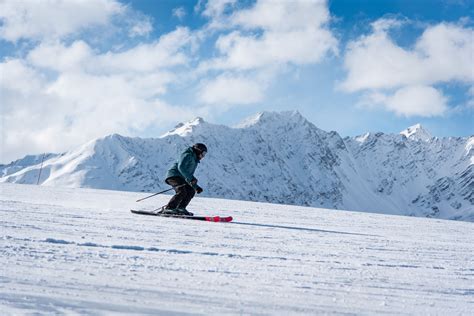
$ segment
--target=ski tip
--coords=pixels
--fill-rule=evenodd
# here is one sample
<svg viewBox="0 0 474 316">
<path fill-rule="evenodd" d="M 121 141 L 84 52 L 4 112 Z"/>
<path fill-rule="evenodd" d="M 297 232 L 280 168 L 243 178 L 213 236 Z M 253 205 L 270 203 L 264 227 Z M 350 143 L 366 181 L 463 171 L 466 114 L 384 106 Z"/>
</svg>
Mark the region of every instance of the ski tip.
<svg viewBox="0 0 474 316">
<path fill-rule="evenodd" d="M 229 222 L 233 220 L 234 219 L 230 216 L 225 217 L 217 216 L 209 216 L 204 218 L 208 221 L 215 222 Z"/>
<path fill-rule="evenodd" d="M 233 218 L 232 216 L 227 216 L 229 217 L 221 217 L 221 221 L 224 222 L 230 222 L 234 219 Z"/>
<path fill-rule="evenodd" d="M 205 218 L 207 221 L 214 222 L 220 222 L 220 216 L 206 216 Z"/>
</svg>

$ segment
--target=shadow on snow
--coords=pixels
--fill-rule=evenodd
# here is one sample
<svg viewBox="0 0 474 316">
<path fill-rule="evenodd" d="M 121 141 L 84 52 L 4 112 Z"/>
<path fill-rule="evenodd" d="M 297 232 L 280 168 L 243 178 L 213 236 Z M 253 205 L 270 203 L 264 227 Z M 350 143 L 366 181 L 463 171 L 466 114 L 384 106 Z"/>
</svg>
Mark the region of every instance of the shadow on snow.
<svg viewBox="0 0 474 316">
<path fill-rule="evenodd" d="M 337 231 L 326 230 L 310 228 L 302 227 L 285 226 L 281 225 L 263 224 L 254 223 L 242 222 L 235 222 L 235 221 L 230 223 L 230 224 L 261 227 L 274 228 L 293 230 L 304 231 L 312 232 L 341 234 L 352 235 L 364 236 L 381 237 L 377 235 L 372 235 L 368 234 L 356 233 Z"/>
</svg>

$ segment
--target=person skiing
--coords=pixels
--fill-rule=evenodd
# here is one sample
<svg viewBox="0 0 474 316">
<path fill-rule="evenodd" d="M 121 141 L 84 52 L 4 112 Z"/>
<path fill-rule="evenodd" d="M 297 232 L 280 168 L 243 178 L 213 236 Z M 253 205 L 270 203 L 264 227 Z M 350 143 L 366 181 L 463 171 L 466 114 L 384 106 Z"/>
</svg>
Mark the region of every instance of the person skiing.
<svg viewBox="0 0 474 316">
<path fill-rule="evenodd" d="M 200 194 L 204 190 L 197 184 L 198 180 L 194 177 L 194 173 L 198 165 L 207 153 L 207 146 L 201 143 L 196 143 L 191 147 L 187 148 L 180 156 L 167 172 L 165 181 L 168 185 L 172 186 L 175 191 L 175 195 L 170 200 L 167 205 L 163 207 L 159 213 L 164 214 L 193 216 L 193 213 L 189 212 L 186 208 L 196 193 Z"/>
</svg>

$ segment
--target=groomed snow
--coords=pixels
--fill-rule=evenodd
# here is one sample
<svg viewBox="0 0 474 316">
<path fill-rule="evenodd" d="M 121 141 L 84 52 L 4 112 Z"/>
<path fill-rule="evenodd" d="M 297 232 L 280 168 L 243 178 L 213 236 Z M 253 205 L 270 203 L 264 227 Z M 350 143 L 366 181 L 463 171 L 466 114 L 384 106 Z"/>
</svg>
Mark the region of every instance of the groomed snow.
<svg viewBox="0 0 474 316">
<path fill-rule="evenodd" d="M 278 315 L 299 314 L 390 314 L 447 315 L 470 314 L 474 309 L 474 223 L 342 211 L 226 200 L 195 198 L 189 208 L 197 214 L 233 215 L 235 223 L 213 223 L 135 215 L 129 212 L 130 208 L 153 208 L 165 204 L 170 196 L 163 195 L 138 203 L 134 201 L 148 194 L 100 190 L 45 187 L 29 185 L 0 184 L 0 252 L 0 310 L 2 315 L 33 314 L 158 314 L 162 315 L 201 314 L 274 314 Z"/>
</svg>

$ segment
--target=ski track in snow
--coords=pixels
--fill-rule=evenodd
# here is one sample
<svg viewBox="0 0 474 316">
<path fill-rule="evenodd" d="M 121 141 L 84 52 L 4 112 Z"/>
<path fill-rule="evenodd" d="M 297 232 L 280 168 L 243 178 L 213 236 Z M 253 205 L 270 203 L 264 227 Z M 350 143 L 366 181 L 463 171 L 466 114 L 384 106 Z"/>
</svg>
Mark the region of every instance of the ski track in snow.
<svg viewBox="0 0 474 316">
<path fill-rule="evenodd" d="M 402 314 L 469 315 L 474 309 L 474 223 L 342 211 L 227 200 L 195 198 L 189 208 L 198 215 L 230 215 L 235 218 L 233 223 L 214 223 L 136 215 L 128 212 L 132 208 L 152 209 L 165 204 L 170 196 L 163 195 L 138 203 L 134 201 L 147 195 L 139 193 L 84 189 L 71 189 L 0 183 L 0 265 L 0 310 L 2 315 L 47 314 L 158 314 L 162 315 L 229 314 Z"/>
</svg>

